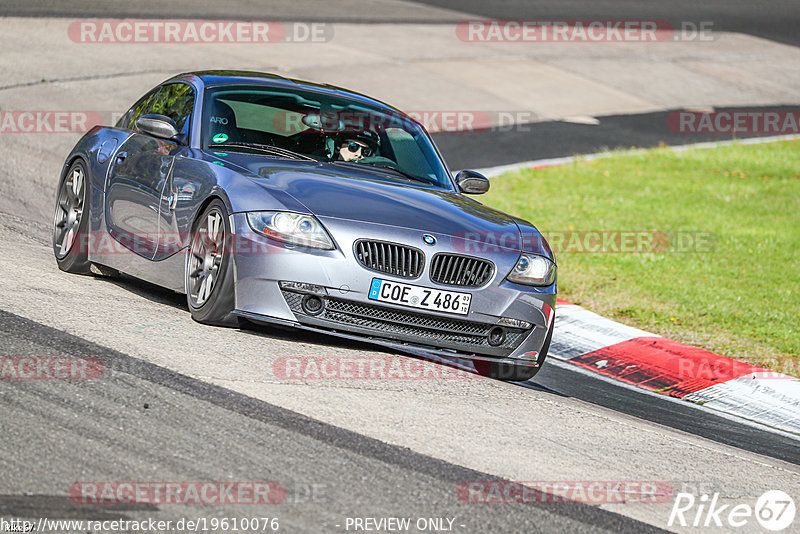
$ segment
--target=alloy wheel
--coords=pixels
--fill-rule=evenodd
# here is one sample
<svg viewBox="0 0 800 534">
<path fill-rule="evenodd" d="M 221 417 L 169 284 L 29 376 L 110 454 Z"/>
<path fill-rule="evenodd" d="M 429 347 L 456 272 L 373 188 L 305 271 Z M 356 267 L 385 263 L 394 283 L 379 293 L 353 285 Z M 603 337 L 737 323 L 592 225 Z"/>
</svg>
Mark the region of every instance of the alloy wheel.
<svg viewBox="0 0 800 534">
<path fill-rule="evenodd" d="M 79 230 L 84 209 L 84 200 L 85 176 L 82 167 L 76 165 L 70 174 L 63 181 L 59 194 L 55 213 L 54 226 L 54 243 L 57 257 L 61 259 L 67 256 L 72 248 Z"/>
<path fill-rule="evenodd" d="M 187 268 L 188 276 L 188 289 L 192 304 L 196 307 L 200 307 L 207 301 L 218 281 L 225 252 L 224 248 L 225 232 L 221 211 L 212 208 L 198 225 L 192 238 Z"/>
</svg>

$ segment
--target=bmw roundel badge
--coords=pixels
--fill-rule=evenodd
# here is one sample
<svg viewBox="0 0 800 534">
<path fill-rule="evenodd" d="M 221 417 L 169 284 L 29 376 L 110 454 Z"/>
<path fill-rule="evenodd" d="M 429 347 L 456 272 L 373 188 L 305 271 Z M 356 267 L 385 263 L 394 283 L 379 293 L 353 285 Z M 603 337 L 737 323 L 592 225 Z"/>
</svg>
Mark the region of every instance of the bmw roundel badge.
<svg viewBox="0 0 800 534">
<path fill-rule="evenodd" d="M 434 245 L 436 242 L 436 238 L 433 236 L 429 234 L 425 234 L 421 237 L 425 243 L 429 245 Z"/>
</svg>

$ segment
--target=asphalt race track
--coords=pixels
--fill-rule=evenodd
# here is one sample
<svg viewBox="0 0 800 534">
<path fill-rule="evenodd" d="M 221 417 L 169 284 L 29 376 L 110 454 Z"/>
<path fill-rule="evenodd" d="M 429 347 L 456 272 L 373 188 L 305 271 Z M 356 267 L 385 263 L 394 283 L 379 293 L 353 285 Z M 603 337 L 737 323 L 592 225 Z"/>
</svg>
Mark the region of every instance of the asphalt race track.
<svg viewBox="0 0 800 534">
<path fill-rule="evenodd" d="M 561 121 L 544 121 L 520 128 L 498 128 L 476 135 L 472 133 L 444 132 L 434 134 L 435 141 L 453 169 L 493 167 L 528 161 L 595 153 L 607 150 L 656 147 L 661 144 L 678 145 L 730 140 L 746 138 L 769 137 L 770 134 L 761 133 L 739 136 L 723 133 L 698 133 L 687 139 L 685 135 L 671 131 L 665 125 L 672 110 L 647 113 L 603 116 L 596 118 L 599 123 L 591 125 Z M 795 109 L 790 106 L 768 106 L 769 111 Z M 490 154 L 485 153 L 484 148 L 489 143 L 493 148 Z M 747 111 L 758 111 L 759 107 L 747 106 Z M 726 108 L 728 112 L 738 108 Z"/>
<path fill-rule="evenodd" d="M 673 503 L 546 502 L 552 495 L 540 494 L 537 502 L 494 504 L 465 502 L 457 488 L 471 481 L 660 481 L 678 492 L 719 496 L 720 504 L 754 503 L 768 489 L 797 493 L 800 476 L 800 440 L 795 436 L 718 415 L 696 405 L 628 387 L 552 359 L 531 382 L 516 384 L 478 378 L 323 380 L 281 378 L 275 366 L 282 357 L 379 358 L 402 365 L 415 357 L 326 336 L 251 326 L 243 329 L 210 328 L 192 322 L 183 297 L 125 276 L 71 276 L 57 270 L 50 243 L 53 193 L 63 157 L 79 135 L 0 135 L 0 323 L 0 357 L 79 357 L 101 362 L 102 376 L 93 380 L 0 380 L 0 518 L 107 520 L 277 517 L 281 532 L 354 532 L 353 518 L 441 519 L 441 526 L 408 531 L 497 532 L 723 532 L 667 524 Z M 156 49 L 163 66 L 134 54 L 87 58 L 63 53 L 45 36 L 61 32 L 64 20 L 92 17 L 255 19 L 333 21 L 362 31 L 357 52 L 366 55 L 397 24 L 437 40 L 436 27 L 469 18 L 539 19 L 644 18 L 684 21 L 714 20 L 719 30 L 762 40 L 787 55 L 799 44 L 800 9 L 791 3 L 582 1 L 565 3 L 448 1 L 298 2 L 157 2 L 0 0 L 3 50 L 0 61 L 11 73 L 0 84 L 0 110 L 73 108 L 118 109 L 182 65 L 164 46 Z M 671 107 L 597 115 L 597 124 L 543 118 L 528 129 L 496 130 L 484 134 L 441 132 L 434 136 L 452 168 L 481 168 L 618 147 L 685 143 L 664 126 Z M 174 481 L 273 481 L 287 490 L 281 504 L 87 505 L 69 497 L 73 485 L 95 481 L 165 482 Z M 336 57 L 354 50 L 343 35 L 347 47 L 334 42 L 315 49 L 296 48 L 306 62 L 297 68 L 283 49 L 253 63 L 288 72 L 335 73 Z M 200 56 L 241 65 L 244 49 L 189 50 L 194 66 Z M 392 57 L 392 73 L 416 72 L 417 65 Z M 780 109 L 781 105 L 732 103 L 729 109 Z M 724 134 L 695 137 L 691 142 L 726 139 Z M 760 531 L 754 522 L 740 532 Z M 87 531 L 64 526 L 57 532 Z"/>
<path fill-rule="evenodd" d="M 800 17 L 797 6 L 782 0 L 768 0 L 757 5 L 745 0 L 714 0 L 699 2 L 688 0 L 678 0 L 666 3 L 655 0 L 576 0 L 558 3 L 539 0 L 506 0 L 498 2 L 482 2 L 478 0 L 420 0 L 423 4 L 473 13 L 481 17 L 511 20 L 541 19 L 548 20 L 636 19 L 665 20 L 677 26 L 684 21 L 698 23 L 702 21 L 712 21 L 718 30 L 746 33 L 793 45 L 800 45 L 800 36 L 796 30 Z"/>
<path fill-rule="evenodd" d="M 683 23 L 713 22 L 713 31 L 736 32 L 800 47 L 800 9 L 790 1 L 776 0 L 756 4 L 745 1 L 716 0 L 709 2 L 682 1 L 665 3 L 658 0 L 602 1 L 586 0 L 558 2 L 516 0 L 497 2 L 450 0 L 421 0 L 410 4 L 407 10 L 401 2 L 380 3 L 367 9 L 358 8 L 356 1 L 339 3 L 339 8 L 314 5 L 312 0 L 269 6 L 269 19 L 368 23 L 375 22 L 439 24 L 466 21 L 465 14 L 472 14 L 474 18 L 495 18 L 503 20 L 593 20 L 665 20 L 677 28 Z M 688 138 L 665 127 L 668 111 L 598 116 L 599 124 L 591 125 L 560 121 L 541 121 L 532 129 L 494 128 L 477 136 L 469 132 L 444 132 L 433 135 L 452 169 L 492 167 L 517 162 L 595 152 L 608 149 L 657 146 L 661 143 L 681 144 L 760 136 L 769 134 L 698 134 Z M 115 0 L 56 3 L 44 1 L 6 0 L 4 11 L 7 15 L 33 17 L 90 17 L 185 18 L 189 12 L 192 18 L 225 19 L 262 19 L 266 10 L 257 4 L 240 2 L 232 10 L 228 1 L 224 6 L 217 2 L 153 2 L 148 0 L 132 3 Z M 759 106 L 748 105 L 744 110 L 757 111 Z M 783 106 L 768 106 L 771 111 Z"/>
<path fill-rule="evenodd" d="M 197 2 L 182 0 L 167 3 L 149 0 L 134 3 L 117 0 L 79 0 L 54 4 L 45 0 L 4 0 L 3 13 L 9 16 L 45 17 L 106 17 L 209 18 L 238 19 L 263 18 L 269 12 L 268 20 L 321 20 L 325 21 L 392 22 L 422 21 L 427 22 L 458 22 L 465 19 L 456 13 L 472 14 L 474 18 L 494 18 L 510 20 L 539 19 L 635 19 L 666 20 L 672 23 L 712 21 L 718 30 L 746 33 L 793 45 L 800 45 L 800 34 L 796 31 L 800 21 L 800 13 L 794 3 L 784 0 L 768 0 L 757 4 L 744 0 L 714 0 L 703 2 L 681 0 L 665 3 L 658 0 L 574 0 L 567 3 L 538 0 L 507 0 L 492 2 L 477 0 L 419 0 L 412 2 L 388 2 L 364 6 L 352 1 L 323 5 L 307 0 L 285 4 L 263 4 L 241 1 L 221 3 L 206 0 Z M 451 11 L 436 12 L 421 10 L 419 4 Z"/>
<path fill-rule="evenodd" d="M 499 480 L 495 477 L 381 442 L 215 386 L 161 368 L 2 311 L 2 354 L 25 355 L 33 351 L 48 358 L 76 354 L 100 358 L 106 365 L 107 375 L 99 387 L 78 382 L 66 387 L 55 382 L 31 382 L 2 393 L 6 417 L 15 422 L 9 438 L 24 441 L 27 436 L 39 436 L 34 445 L 4 453 L 5 476 L 30 477 L 32 467 L 45 477 L 70 479 L 76 463 L 91 461 L 94 473 L 115 473 L 123 463 L 135 480 L 156 474 L 169 481 L 190 475 L 203 480 L 233 479 L 282 480 L 287 489 L 286 505 L 280 508 L 281 528 L 290 531 L 312 531 L 342 523 L 342 516 L 357 516 L 367 509 L 375 516 L 457 517 L 471 531 L 535 529 L 538 524 L 556 524 L 564 532 L 656 532 L 660 529 L 590 506 L 534 505 L 507 509 L 489 506 L 477 511 L 470 504 L 453 501 L 453 487 L 465 480 Z M 28 495 L 0 495 L 0 515 L 19 515 L 22 509 L 35 516 L 53 516 L 54 507 L 63 517 L 87 519 L 135 511 L 136 505 L 98 513 L 61 495 Z M 197 508 L 184 510 L 187 515 L 210 515 L 211 510 Z M 216 515 L 236 515 L 236 507 L 213 509 Z M 80 414 L 79 422 L 65 426 L 61 418 Z M 83 425 L 83 421 L 106 421 L 101 425 Z M 154 508 L 147 513 L 155 518 L 162 512 Z M 43 426 L 43 415 L 56 412 Z M 44 459 L 57 459 L 56 466 Z"/>
</svg>

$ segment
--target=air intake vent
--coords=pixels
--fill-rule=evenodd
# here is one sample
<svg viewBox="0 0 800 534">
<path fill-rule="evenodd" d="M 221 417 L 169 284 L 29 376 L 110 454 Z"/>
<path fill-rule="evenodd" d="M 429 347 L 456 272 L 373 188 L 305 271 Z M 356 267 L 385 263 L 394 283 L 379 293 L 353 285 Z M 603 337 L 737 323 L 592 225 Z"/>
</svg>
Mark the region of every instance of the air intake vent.
<svg viewBox="0 0 800 534">
<path fill-rule="evenodd" d="M 355 244 L 354 249 L 357 260 L 368 269 L 389 274 L 394 276 L 406 278 L 416 278 L 421 275 L 424 265 L 424 255 L 422 251 L 415 248 L 393 243 L 378 241 L 359 240 Z"/>
<path fill-rule="evenodd" d="M 494 272 L 494 267 L 491 262 L 480 258 L 450 254 L 436 254 L 431 262 L 430 277 L 434 282 L 447 285 L 466 287 L 480 287 L 490 280 Z"/>
</svg>

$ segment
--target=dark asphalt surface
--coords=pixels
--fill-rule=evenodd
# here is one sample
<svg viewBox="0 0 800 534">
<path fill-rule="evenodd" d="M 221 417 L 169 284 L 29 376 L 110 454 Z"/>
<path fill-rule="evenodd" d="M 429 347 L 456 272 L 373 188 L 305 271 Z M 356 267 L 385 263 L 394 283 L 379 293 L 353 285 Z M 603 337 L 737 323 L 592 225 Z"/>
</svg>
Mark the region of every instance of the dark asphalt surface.
<svg viewBox="0 0 800 534">
<path fill-rule="evenodd" d="M 768 0 L 757 2 L 745 0 L 709 0 L 700 2 L 693 0 L 572 0 L 568 2 L 548 0 L 426 0 L 391 5 L 374 2 L 301 0 L 293 2 L 230 0 L 222 2 L 210 0 L 178 0 L 167 2 L 152 0 L 74 0 L 67 2 L 53 2 L 49 0 L 1 0 L 0 16 L 36 16 L 117 18 L 122 17 L 156 18 L 238 19 L 375 22 L 458 22 L 464 18 L 457 14 L 443 14 L 435 17 L 419 15 L 412 4 L 418 4 L 439 7 L 483 18 L 561 20 L 580 19 L 665 20 L 679 28 L 682 22 L 713 22 L 713 30 L 745 33 L 796 46 L 800 45 L 800 4 L 793 0 Z"/>
<path fill-rule="evenodd" d="M 0 5 L 0 15 L 9 16 L 83 18 L 189 19 L 342 22 L 370 23 L 375 22 L 405 22 L 424 23 L 455 22 L 463 18 L 445 11 L 423 10 L 416 6 L 401 2 L 391 2 L 351 0 L 339 0 L 332 2 L 317 0 L 261 0 L 257 1 L 245 0 L 172 0 L 168 2 L 156 0 L 74 0 L 59 2 L 48 0 L 1 0 Z"/>
<path fill-rule="evenodd" d="M 9 493 L 0 496 L 0 516 L 90 518 L 279 516 L 284 531 L 344 531 L 336 526 L 347 517 L 454 517 L 462 532 L 517 532 L 525 530 L 549 532 L 650 532 L 655 528 L 585 505 L 466 505 L 455 499 L 455 485 L 466 480 L 491 480 L 496 478 L 350 432 L 129 357 L 43 325 L 0 311 L 0 356 L 96 356 L 106 363 L 106 375 L 94 381 L 0 381 L 0 397 L 3 407 L 0 436 L 0 486 Z M 800 3 L 793 1 L 746 2 L 736 1 L 574 0 L 570 2 L 437 0 L 422 3 L 473 13 L 479 17 L 514 19 L 664 19 L 678 25 L 681 21 L 714 21 L 714 30 L 743 32 L 799 47 Z M 434 135 L 451 168 L 485 167 L 529 160 L 593 152 L 606 148 L 684 144 L 726 138 L 669 132 L 665 113 L 602 117 L 596 126 L 557 122 L 537 123 L 529 130 Z M 548 364 L 527 387 L 540 388 L 791 463 L 800 464 L 800 449 L 794 440 L 684 406 Z M 117 480 L 151 481 L 164 480 L 275 480 L 289 488 L 287 503 L 242 512 L 241 507 L 147 506 L 88 507 L 76 505 L 63 495 L 76 480 Z M 165 2 L 82 1 L 66 3 L 8 0 L 0 1 L 0 16 L 112 17 L 116 16 L 290 20 L 376 20 L 368 10 L 342 16 L 330 5 L 309 11 L 307 1 L 277 8 L 245 2 Z M 399 9 L 380 20 L 417 21 L 408 10 Z M 491 146 L 491 158 L 475 158 Z"/>
<path fill-rule="evenodd" d="M 794 46 L 800 46 L 800 2 L 793 0 L 769 0 L 762 2 L 743 0 L 710 0 L 700 2 L 693 0 L 572 0 L 565 2 L 538 0 L 503 0 L 488 2 L 480 0 L 420 0 L 422 4 L 473 13 L 479 18 L 514 20 L 666 20 L 679 29 L 682 23 L 712 22 L 712 31 L 739 32 Z M 599 117 L 600 125 L 588 125 L 559 122 L 536 123 L 527 128 L 477 133 L 441 133 L 433 136 L 452 169 L 481 168 L 539 159 L 590 153 L 606 149 L 657 146 L 661 143 L 673 145 L 730 139 L 735 136 L 723 134 L 689 134 L 672 132 L 667 127 L 666 119 L 669 112 Z M 739 137 L 759 137 L 770 134 L 747 134 Z M 768 109 L 797 109 L 774 107 Z"/>
<path fill-rule="evenodd" d="M 586 19 L 666 20 L 678 29 L 683 22 L 713 22 L 712 31 L 740 32 L 800 47 L 800 2 L 793 0 L 769 0 L 762 2 L 735 0 L 711 0 L 703 3 L 690 0 L 573 0 L 566 2 L 535 0 L 505 0 L 489 2 L 478 0 L 425 0 L 417 2 L 387 4 L 341 0 L 337 3 L 302 0 L 291 2 L 231 0 L 226 2 L 179 0 L 172 2 L 141 0 L 135 3 L 122 0 L 77 0 L 57 3 L 46 0 L 0 0 L 0 15 L 12 16 L 55 17 L 241 19 L 316 21 L 338 22 L 457 23 L 465 18 L 455 13 L 426 14 L 413 9 L 413 3 L 472 14 L 479 18 L 565 20 Z M 538 159 L 591 153 L 606 149 L 685 144 L 736 138 L 729 134 L 676 133 L 667 128 L 667 112 L 599 117 L 600 125 L 575 124 L 557 121 L 537 123 L 515 128 L 496 129 L 479 132 L 440 133 L 433 136 L 451 169 L 482 168 Z M 741 134 L 739 138 L 759 137 L 775 134 Z M 773 106 L 765 109 L 797 109 Z M 762 108 L 725 108 L 757 110 Z"/>
<path fill-rule="evenodd" d="M 560 1 L 546 0 L 422 0 L 418 3 L 457 10 L 478 15 L 483 18 L 537 20 L 666 20 L 678 29 L 683 21 L 697 23 L 710 20 L 713 30 L 744 33 L 796 46 L 800 45 L 800 4 L 794 0 L 766 0 L 762 1 L 738 0 L 579 0 Z"/>
<path fill-rule="evenodd" d="M 482 131 L 438 133 L 432 135 L 451 169 L 484 168 L 533 160 L 594 153 L 609 149 L 650 148 L 663 144 L 673 146 L 715 141 L 774 136 L 775 132 L 756 134 L 737 135 L 728 133 L 683 132 L 670 130 L 667 117 L 678 109 L 660 112 L 598 117 L 599 125 L 580 124 L 556 121 L 510 126 Z M 797 106 L 775 106 L 763 107 L 751 106 L 723 108 L 728 112 L 747 111 L 751 112 L 784 110 L 798 112 Z"/>
<path fill-rule="evenodd" d="M 3 429 L 0 433 L 0 487 L 20 490 L 0 496 L 0 516 L 87 519 L 173 519 L 200 517 L 279 517 L 282 532 L 343 532 L 347 517 L 455 518 L 455 532 L 662 532 L 652 526 L 580 503 L 487 505 L 463 503 L 456 497 L 456 486 L 465 481 L 501 479 L 375 440 L 150 364 L 0 310 L 0 356 L 74 357 L 99 357 L 105 366 L 101 378 L 90 380 L 0 380 L 0 397 L 3 407 Z M 121 481 L 150 482 L 181 481 L 266 481 L 282 483 L 288 490 L 284 503 L 268 505 L 78 505 L 65 496 L 74 482 Z"/>
<path fill-rule="evenodd" d="M 800 449 L 797 440 L 748 425 L 701 410 L 688 401 L 674 402 L 658 398 L 647 392 L 628 388 L 609 381 L 598 379 L 575 370 L 546 363 L 536 377 L 522 386 L 542 389 L 604 407 L 662 425 L 680 430 L 732 446 L 800 465 Z"/>
</svg>

